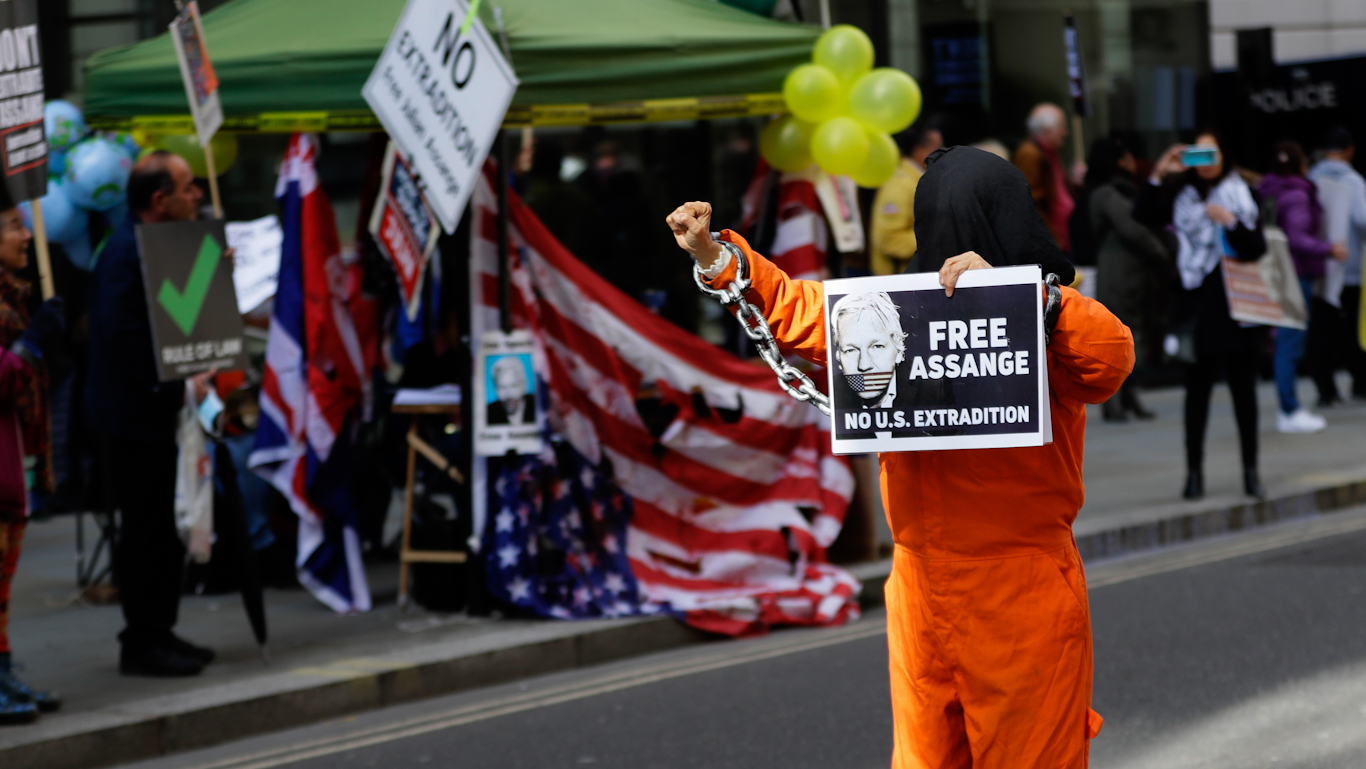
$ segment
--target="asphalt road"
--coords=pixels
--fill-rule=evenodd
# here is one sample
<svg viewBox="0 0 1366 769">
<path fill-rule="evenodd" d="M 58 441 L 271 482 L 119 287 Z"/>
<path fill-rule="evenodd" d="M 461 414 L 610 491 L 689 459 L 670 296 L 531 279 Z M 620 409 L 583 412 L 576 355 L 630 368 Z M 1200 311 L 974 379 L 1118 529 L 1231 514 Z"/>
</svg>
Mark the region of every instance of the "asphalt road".
<svg viewBox="0 0 1366 769">
<path fill-rule="evenodd" d="M 1094 704 L 1107 720 L 1092 748 L 1092 767 L 1182 769 L 1198 767 L 1366 767 L 1366 508 L 1089 567 L 1097 665 Z M 858 769 L 888 766 L 891 754 L 884 615 L 876 610 L 851 627 L 820 631 L 785 631 L 760 639 L 714 643 L 422 702 L 134 765 L 141 769 L 235 769 L 434 766 L 544 769 L 556 767 Z"/>
</svg>

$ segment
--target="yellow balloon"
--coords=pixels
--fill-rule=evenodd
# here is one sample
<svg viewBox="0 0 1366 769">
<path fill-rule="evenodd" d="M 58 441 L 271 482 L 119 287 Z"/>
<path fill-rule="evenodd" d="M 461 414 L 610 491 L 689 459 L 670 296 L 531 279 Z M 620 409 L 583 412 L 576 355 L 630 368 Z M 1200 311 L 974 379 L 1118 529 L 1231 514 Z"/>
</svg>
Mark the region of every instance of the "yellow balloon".
<svg viewBox="0 0 1366 769">
<path fill-rule="evenodd" d="M 874 59 L 874 47 L 869 37 L 859 28 L 846 24 L 832 26 L 818 38 L 814 52 L 813 61 L 817 64 L 825 67 L 832 71 L 846 88 L 871 69 Z"/>
<path fill-rule="evenodd" d="M 859 170 L 850 175 L 859 186 L 867 188 L 878 188 L 887 182 L 895 172 L 900 160 L 900 151 L 892 137 L 886 132 L 871 130 L 866 130 L 869 143 L 869 149 L 865 163 Z"/>
<path fill-rule="evenodd" d="M 828 173 L 839 175 L 848 175 L 861 171 L 868 157 L 870 143 L 865 129 L 853 118 L 840 116 L 824 122 L 814 133 L 811 144 L 811 154 L 821 168 Z"/>
<path fill-rule="evenodd" d="M 911 125 L 919 114 L 922 104 L 922 95 L 918 84 L 906 72 L 893 68 L 887 67 L 874 70 L 858 79 L 850 89 L 848 97 L 851 115 L 872 129 L 896 134 Z"/>
<path fill-rule="evenodd" d="M 759 144 L 762 156 L 773 167 L 782 171 L 799 171 L 809 166 L 812 162 L 810 147 L 811 138 L 815 127 L 787 114 L 769 122 L 762 131 Z"/>
<path fill-rule="evenodd" d="M 208 178 L 208 169 L 204 152 L 196 135 L 177 134 L 157 137 L 156 146 L 179 156 L 186 160 L 196 178 Z M 234 164 L 238 154 L 239 145 L 235 134 L 219 133 L 211 141 L 215 170 L 220 177 Z"/>
<path fill-rule="evenodd" d="M 844 112 L 846 105 L 843 89 L 835 75 L 829 70 L 815 64 L 805 64 L 794 68 L 785 79 L 783 93 L 788 109 L 801 120 L 812 123 L 819 123 Z"/>
</svg>

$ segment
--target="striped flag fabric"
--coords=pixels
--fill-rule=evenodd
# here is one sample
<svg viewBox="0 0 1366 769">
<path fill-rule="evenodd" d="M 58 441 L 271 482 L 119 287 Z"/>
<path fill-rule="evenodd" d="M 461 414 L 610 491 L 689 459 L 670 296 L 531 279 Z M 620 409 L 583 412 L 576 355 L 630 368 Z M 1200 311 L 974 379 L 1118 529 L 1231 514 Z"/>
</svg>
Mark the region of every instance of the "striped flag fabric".
<svg viewBox="0 0 1366 769">
<path fill-rule="evenodd" d="M 284 234 L 278 286 L 272 314 L 260 400 L 261 416 L 249 465 L 287 498 L 300 521 L 296 566 L 300 581 L 322 602 L 340 614 L 367 611 L 372 604 L 361 560 L 358 515 L 351 492 L 353 432 L 369 395 L 367 352 L 371 344 L 357 331 L 353 311 L 366 312 L 359 302 L 359 275 L 355 265 L 344 265 L 332 207 L 319 185 L 315 165 L 319 145 L 314 134 L 295 134 L 291 140 L 276 188 Z"/>
<path fill-rule="evenodd" d="M 630 511 L 624 541 L 607 543 L 623 549 L 639 594 L 639 610 L 675 612 L 697 628 L 733 635 L 761 632 L 775 624 L 837 624 L 857 616 L 858 581 L 825 560 L 825 550 L 839 533 L 853 490 L 853 475 L 844 460 L 831 455 L 828 423 L 817 410 L 784 394 L 769 370 L 743 361 L 659 318 L 593 272 L 561 246 L 514 194 L 508 195 L 512 246 L 511 304 L 514 326 L 533 331 L 537 369 L 545 375 L 550 428 L 591 468 L 606 468 Z M 487 174 L 474 192 L 471 252 L 471 283 L 474 294 L 473 338 L 498 326 L 496 201 Z M 494 535 L 534 516 L 549 514 L 550 505 L 508 502 L 508 473 L 490 470 L 482 500 Z M 500 595 L 554 592 L 549 588 L 500 579 L 505 573 L 490 569 L 491 590 Z M 611 498 L 600 473 L 592 482 L 599 499 Z M 508 544 L 485 532 L 494 551 Z M 538 546 L 535 539 L 518 544 L 521 551 Z"/>
<path fill-rule="evenodd" d="M 850 388 L 863 397 L 871 397 L 882 394 L 887 388 L 894 375 L 894 371 L 885 373 L 874 373 L 846 375 L 846 379 Z"/>
<path fill-rule="evenodd" d="M 828 225 L 813 182 L 807 172 L 784 172 L 779 175 L 776 184 L 776 220 L 773 224 L 773 241 L 766 254 L 774 264 L 795 279 L 821 280 L 824 275 L 828 237 Z M 756 168 L 756 173 L 744 197 L 741 230 L 747 233 L 753 232 L 760 217 L 766 215 L 760 208 L 770 168 L 761 157 Z"/>
</svg>

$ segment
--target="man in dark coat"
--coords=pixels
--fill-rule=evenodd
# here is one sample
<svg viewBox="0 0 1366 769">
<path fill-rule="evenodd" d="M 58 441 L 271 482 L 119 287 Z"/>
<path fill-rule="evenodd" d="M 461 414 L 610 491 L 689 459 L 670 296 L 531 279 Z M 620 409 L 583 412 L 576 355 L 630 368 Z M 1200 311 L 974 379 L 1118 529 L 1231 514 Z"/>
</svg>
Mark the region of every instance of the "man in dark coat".
<svg viewBox="0 0 1366 769">
<path fill-rule="evenodd" d="M 186 398 L 184 381 L 159 382 L 136 232 L 138 224 L 196 220 L 202 195 L 185 160 L 161 150 L 142 159 L 133 170 L 127 187 L 130 216 L 114 230 L 95 264 L 90 313 L 89 375 L 84 403 L 103 455 L 109 501 L 120 513 L 120 533 L 114 556 L 114 573 L 126 624 L 121 638 L 120 672 L 133 675 L 181 676 L 198 674 L 213 657 L 213 651 L 191 645 L 171 632 L 177 618 L 185 550 L 176 530 L 174 509 L 177 453 L 176 437 L 178 414 Z M 205 387 L 206 377 L 196 377 L 196 385 Z"/>
</svg>

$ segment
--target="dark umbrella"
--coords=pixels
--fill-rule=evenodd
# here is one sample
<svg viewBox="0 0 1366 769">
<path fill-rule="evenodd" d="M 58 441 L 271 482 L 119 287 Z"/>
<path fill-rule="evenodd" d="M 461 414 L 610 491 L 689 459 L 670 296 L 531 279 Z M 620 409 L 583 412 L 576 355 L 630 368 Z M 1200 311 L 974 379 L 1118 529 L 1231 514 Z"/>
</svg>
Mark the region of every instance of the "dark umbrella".
<svg viewBox="0 0 1366 769">
<path fill-rule="evenodd" d="M 262 658 L 266 659 L 267 630 L 262 586 L 254 551 L 250 539 L 237 471 L 227 446 L 220 442 L 215 442 L 214 449 L 216 483 L 214 508 L 215 528 L 218 540 L 215 544 L 215 556 L 221 555 L 228 564 L 236 564 L 239 590 L 255 637 L 261 648 Z"/>
</svg>

